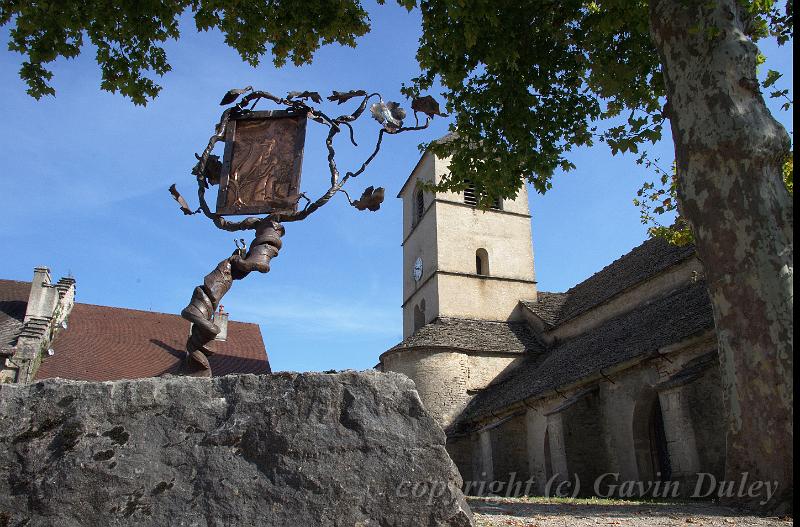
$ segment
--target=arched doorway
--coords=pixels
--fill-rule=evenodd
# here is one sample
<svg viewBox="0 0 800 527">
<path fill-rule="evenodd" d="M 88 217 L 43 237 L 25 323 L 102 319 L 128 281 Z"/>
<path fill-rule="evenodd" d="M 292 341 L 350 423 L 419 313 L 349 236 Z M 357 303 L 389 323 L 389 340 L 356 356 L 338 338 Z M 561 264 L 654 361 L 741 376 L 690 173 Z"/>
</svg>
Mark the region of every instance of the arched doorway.
<svg viewBox="0 0 800 527">
<path fill-rule="evenodd" d="M 656 392 L 652 391 L 647 393 L 639 402 L 636 407 L 633 426 L 635 451 L 639 477 L 640 481 L 669 481 L 671 477 L 671 466 L 668 446 L 666 438 L 664 422 L 660 400 Z"/>
</svg>

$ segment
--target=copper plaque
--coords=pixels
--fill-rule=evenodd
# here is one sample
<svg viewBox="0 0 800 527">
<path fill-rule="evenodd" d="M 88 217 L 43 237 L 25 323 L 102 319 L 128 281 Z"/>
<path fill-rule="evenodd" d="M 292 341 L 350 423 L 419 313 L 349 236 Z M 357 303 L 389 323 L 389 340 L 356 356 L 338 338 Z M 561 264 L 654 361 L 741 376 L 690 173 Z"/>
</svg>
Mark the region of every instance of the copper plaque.
<svg viewBox="0 0 800 527">
<path fill-rule="evenodd" d="M 286 111 L 250 112 L 231 120 L 227 125 L 226 140 L 217 206 L 217 215 L 263 214 L 278 210 L 296 210 L 298 198 L 307 119 L 305 114 L 297 114 Z"/>
</svg>

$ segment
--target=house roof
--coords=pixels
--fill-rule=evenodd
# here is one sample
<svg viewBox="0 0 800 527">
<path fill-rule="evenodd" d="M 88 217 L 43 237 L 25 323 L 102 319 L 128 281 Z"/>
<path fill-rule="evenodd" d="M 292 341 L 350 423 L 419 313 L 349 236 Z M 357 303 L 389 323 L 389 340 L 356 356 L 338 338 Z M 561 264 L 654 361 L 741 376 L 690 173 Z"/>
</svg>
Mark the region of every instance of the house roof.
<svg viewBox="0 0 800 527">
<path fill-rule="evenodd" d="M 177 315 L 113 307 L 76 303 L 70 313 L 68 328 L 59 332 L 51 345 L 55 355 L 44 358 L 35 379 L 58 377 L 79 380 L 103 381 L 156 376 L 179 372 L 184 358 L 184 348 L 189 330 L 189 323 Z M 216 353 L 208 359 L 214 376 L 236 373 L 270 373 L 270 367 L 258 324 L 229 321 L 226 341 L 214 341 L 210 346 Z"/>
<path fill-rule="evenodd" d="M 714 328 L 711 304 L 703 281 L 697 281 L 608 321 L 599 326 L 556 346 L 545 353 L 528 356 L 523 363 L 476 395 L 459 418 L 459 424 L 468 423 L 520 401 L 578 381 L 598 372 L 640 357 L 654 356 L 659 349 L 703 333 Z"/>
<path fill-rule="evenodd" d="M 542 350 L 541 346 L 531 333 L 527 325 L 523 322 L 498 322 L 478 320 L 449 318 L 440 317 L 435 319 L 392 348 L 388 352 L 420 347 L 444 347 L 462 350 L 514 353 L 522 353 Z"/>
<path fill-rule="evenodd" d="M 595 306 L 603 303 L 625 290 L 676 264 L 693 256 L 695 252 L 694 245 L 676 246 L 671 244 L 663 238 L 657 237 L 649 239 L 582 282 L 574 286 L 564 293 L 539 292 L 537 302 L 523 301 L 524 305 L 551 326 L 555 326 L 579 315 Z"/>
<path fill-rule="evenodd" d="M 25 282 L 0 279 L 0 349 L 14 346 L 16 342 L 22 327 L 30 291 L 30 282 Z"/>
</svg>

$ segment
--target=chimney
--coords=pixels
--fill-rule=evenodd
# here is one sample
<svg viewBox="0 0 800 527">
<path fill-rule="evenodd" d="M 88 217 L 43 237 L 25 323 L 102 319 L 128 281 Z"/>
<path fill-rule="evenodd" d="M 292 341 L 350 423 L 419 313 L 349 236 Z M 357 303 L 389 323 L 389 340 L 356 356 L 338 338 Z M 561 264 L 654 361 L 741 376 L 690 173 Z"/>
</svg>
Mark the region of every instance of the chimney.
<svg viewBox="0 0 800 527">
<path fill-rule="evenodd" d="M 58 305 L 54 317 L 54 323 L 57 325 L 65 324 L 66 320 L 70 313 L 74 305 L 75 299 L 76 282 L 74 278 L 70 277 L 63 277 L 55 284 L 55 288 L 58 294 Z"/>
<path fill-rule="evenodd" d="M 31 383 L 41 362 L 41 355 L 50 345 L 59 327 L 66 328 L 66 319 L 74 303 L 75 287 L 75 280 L 71 278 L 63 278 L 56 284 L 51 283 L 50 270 L 46 267 L 36 267 L 34 272 L 23 325 L 20 331 L 14 351 L 14 361 L 18 367 L 16 382 L 24 384 Z"/>
<path fill-rule="evenodd" d="M 59 299 L 58 291 L 51 285 L 50 270 L 46 267 L 35 267 L 34 274 L 31 285 L 24 322 L 28 322 L 32 318 L 52 318 Z"/>
</svg>

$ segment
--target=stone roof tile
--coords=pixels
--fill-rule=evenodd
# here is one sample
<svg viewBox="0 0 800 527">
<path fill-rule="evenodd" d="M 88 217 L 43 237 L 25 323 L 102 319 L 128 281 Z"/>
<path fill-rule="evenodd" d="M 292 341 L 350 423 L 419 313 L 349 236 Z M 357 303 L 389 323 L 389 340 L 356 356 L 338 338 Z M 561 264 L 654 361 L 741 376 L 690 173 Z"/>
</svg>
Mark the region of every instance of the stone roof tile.
<svg viewBox="0 0 800 527">
<path fill-rule="evenodd" d="M 449 318 L 440 317 L 422 327 L 418 331 L 389 350 L 392 351 L 418 347 L 444 347 L 478 351 L 522 353 L 532 351 L 541 351 L 542 347 L 531 333 L 527 325 L 523 322 L 498 322 L 478 320 Z"/>
<path fill-rule="evenodd" d="M 555 326 L 579 315 L 595 306 L 603 303 L 627 289 L 694 255 L 695 249 L 693 245 L 677 246 L 671 244 L 662 238 L 651 238 L 580 283 L 563 293 L 538 292 L 538 302 L 524 301 L 524 305 L 550 325 Z"/>
<path fill-rule="evenodd" d="M 551 326 L 556 326 L 559 320 L 560 314 L 567 299 L 567 293 L 558 293 L 539 291 L 537 294 L 537 300 L 533 301 L 525 300 L 521 301 L 524 305 L 538 316 L 547 324 Z"/>
<path fill-rule="evenodd" d="M 459 423 L 467 423 L 517 402 L 578 381 L 600 371 L 639 357 L 645 357 L 668 345 L 680 342 L 714 327 L 712 310 L 705 283 L 701 281 L 686 286 L 629 312 L 609 320 L 597 327 L 558 345 L 546 353 L 529 356 L 522 364 L 481 392 L 472 400 L 459 419 Z"/>
</svg>

